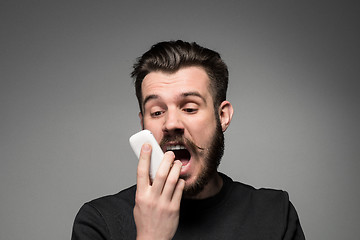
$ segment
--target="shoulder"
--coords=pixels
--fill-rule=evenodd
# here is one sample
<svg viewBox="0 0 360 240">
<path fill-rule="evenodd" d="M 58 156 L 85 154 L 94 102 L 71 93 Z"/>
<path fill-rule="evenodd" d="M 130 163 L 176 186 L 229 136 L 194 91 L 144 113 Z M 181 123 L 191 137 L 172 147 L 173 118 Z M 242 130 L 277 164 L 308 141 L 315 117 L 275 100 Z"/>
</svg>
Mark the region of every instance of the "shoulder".
<svg viewBox="0 0 360 240">
<path fill-rule="evenodd" d="M 84 204 L 80 209 L 75 219 L 73 228 L 72 239 L 88 239 L 89 235 L 93 239 L 103 239 L 102 236 L 106 239 L 110 239 L 114 236 L 134 236 L 135 230 L 135 225 L 132 212 L 133 211 L 136 186 L 132 186 L 116 194 L 110 195 L 95 199 Z M 124 240 L 128 238 L 120 238 Z"/>
<path fill-rule="evenodd" d="M 117 207 L 120 206 L 123 208 L 125 207 L 129 207 L 133 208 L 135 199 L 136 187 L 136 185 L 133 186 L 123 190 L 116 194 L 104 196 L 93 200 L 89 202 L 85 203 L 85 204 L 102 211 L 106 211 L 108 209 L 112 211 Z"/>
<path fill-rule="evenodd" d="M 277 206 L 277 207 L 282 208 L 287 208 L 290 202 L 289 201 L 289 196 L 287 192 L 283 190 L 274 189 L 266 188 L 260 188 L 258 189 L 251 187 L 251 190 L 249 190 L 249 195 L 251 198 L 254 204 L 257 204 L 264 207 L 264 208 L 269 207 L 273 208 Z"/>
<path fill-rule="evenodd" d="M 247 216 L 247 223 L 253 223 L 257 226 L 261 225 L 262 231 L 265 232 L 280 232 L 284 239 L 305 239 L 296 210 L 289 199 L 289 195 L 286 191 L 274 189 L 264 188 L 257 189 L 252 186 L 242 183 L 234 181 L 231 180 L 230 202 L 233 200 L 235 208 L 239 208 L 243 214 Z"/>
<path fill-rule="evenodd" d="M 276 202 L 280 201 L 283 202 L 288 202 L 289 200 L 288 192 L 281 190 L 266 188 L 260 188 L 258 189 L 250 185 L 236 181 L 234 181 L 229 177 L 223 174 L 220 175 L 223 177 L 225 189 L 226 187 L 230 193 L 237 195 L 242 198 L 251 198 L 252 201 L 259 202 L 271 202 L 275 201 Z"/>
<path fill-rule="evenodd" d="M 233 197 L 237 198 L 237 199 L 241 198 L 245 204 L 249 205 L 252 209 L 256 209 L 260 212 L 270 212 L 286 215 L 288 209 L 290 204 L 289 197 L 288 193 L 286 191 L 274 189 L 266 188 L 261 188 L 257 189 L 252 186 L 239 182 L 233 181 L 231 190 Z"/>
<path fill-rule="evenodd" d="M 121 212 L 128 211 L 134 207 L 136 187 L 136 185 L 123 190 L 116 194 L 104 196 L 85 203 L 80 209 L 78 215 L 83 213 L 88 214 L 98 215 L 105 219 L 109 215 L 113 216 L 121 214 Z"/>
</svg>

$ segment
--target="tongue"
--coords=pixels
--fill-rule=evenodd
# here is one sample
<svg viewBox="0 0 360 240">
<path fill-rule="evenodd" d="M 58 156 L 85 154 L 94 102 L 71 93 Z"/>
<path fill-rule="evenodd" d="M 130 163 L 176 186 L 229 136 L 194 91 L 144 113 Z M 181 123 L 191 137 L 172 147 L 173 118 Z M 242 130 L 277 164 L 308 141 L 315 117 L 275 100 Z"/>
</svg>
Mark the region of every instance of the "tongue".
<svg viewBox="0 0 360 240">
<path fill-rule="evenodd" d="M 181 161 L 183 166 L 187 165 L 189 162 L 189 160 L 187 159 L 180 159 L 180 161 Z"/>
</svg>

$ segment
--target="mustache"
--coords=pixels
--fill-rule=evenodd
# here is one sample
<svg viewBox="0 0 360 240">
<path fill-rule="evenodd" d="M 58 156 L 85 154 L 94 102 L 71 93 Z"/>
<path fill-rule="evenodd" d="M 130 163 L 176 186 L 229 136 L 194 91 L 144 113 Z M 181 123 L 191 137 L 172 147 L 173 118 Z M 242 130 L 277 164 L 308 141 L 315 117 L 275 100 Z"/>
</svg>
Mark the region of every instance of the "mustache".
<svg viewBox="0 0 360 240">
<path fill-rule="evenodd" d="M 205 148 L 203 148 L 194 143 L 193 141 L 187 138 L 182 135 L 166 135 L 161 139 L 160 144 L 161 148 L 162 148 L 166 145 L 171 142 L 175 142 L 179 144 L 187 146 L 191 150 L 194 152 L 197 150 L 205 150 Z"/>
</svg>

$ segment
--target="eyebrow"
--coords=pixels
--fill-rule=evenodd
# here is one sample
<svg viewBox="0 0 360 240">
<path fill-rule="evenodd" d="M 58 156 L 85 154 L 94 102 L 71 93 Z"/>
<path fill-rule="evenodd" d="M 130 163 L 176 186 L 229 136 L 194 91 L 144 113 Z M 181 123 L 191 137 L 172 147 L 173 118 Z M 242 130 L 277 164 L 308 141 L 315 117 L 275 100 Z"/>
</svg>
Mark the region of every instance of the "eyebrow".
<svg viewBox="0 0 360 240">
<path fill-rule="evenodd" d="M 185 92 L 181 94 L 181 97 L 184 98 L 192 96 L 199 97 L 205 104 L 207 103 L 206 100 L 199 92 L 194 91 L 192 92 Z M 143 106 L 145 106 L 148 101 L 158 99 L 160 98 L 160 96 L 155 94 L 150 94 L 152 95 L 149 95 L 145 98 L 143 102 Z"/>
<path fill-rule="evenodd" d="M 185 98 L 189 96 L 193 96 L 201 98 L 204 103 L 206 103 L 206 99 L 198 92 L 184 92 L 186 93 L 182 93 L 181 95 L 184 99 Z"/>
<path fill-rule="evenodd" d="M 143 102 L 143 106 L 145 106 L 147 102 L 154 99 L 158 99 L 160 97 L 158 95 L 152 94 L 150 95 L 149 95 L 145 98 Z"/>
</svg>

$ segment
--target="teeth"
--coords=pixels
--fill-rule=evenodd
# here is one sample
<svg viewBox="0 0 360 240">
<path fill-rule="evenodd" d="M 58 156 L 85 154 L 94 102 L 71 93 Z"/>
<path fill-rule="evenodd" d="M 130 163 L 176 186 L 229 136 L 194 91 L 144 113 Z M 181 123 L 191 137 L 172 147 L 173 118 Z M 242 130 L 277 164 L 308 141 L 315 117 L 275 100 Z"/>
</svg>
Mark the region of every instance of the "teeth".
<svg viewBox="0 0 360 240">
<path fill-rule="evenodd" d="M 174 146 L 169 146 L 167 147 L 167 151 L 171 151 L 176 150 L 186 149 L 184 146 L 180 145 L 172 145 Z"/>
</svg>

